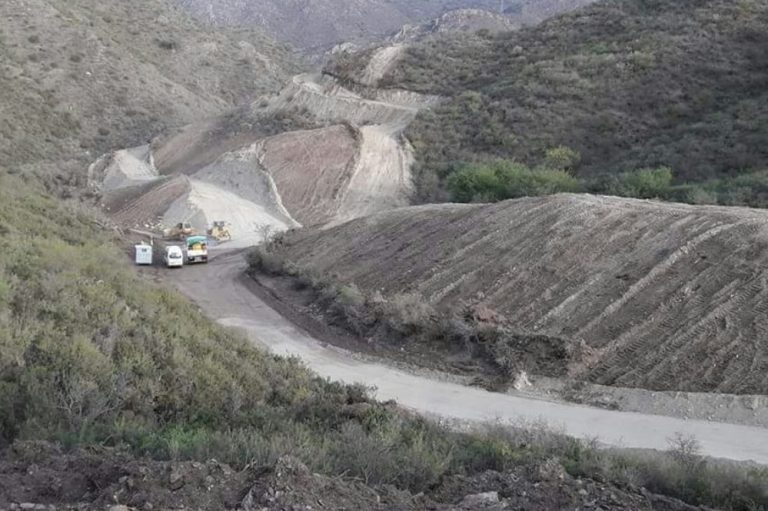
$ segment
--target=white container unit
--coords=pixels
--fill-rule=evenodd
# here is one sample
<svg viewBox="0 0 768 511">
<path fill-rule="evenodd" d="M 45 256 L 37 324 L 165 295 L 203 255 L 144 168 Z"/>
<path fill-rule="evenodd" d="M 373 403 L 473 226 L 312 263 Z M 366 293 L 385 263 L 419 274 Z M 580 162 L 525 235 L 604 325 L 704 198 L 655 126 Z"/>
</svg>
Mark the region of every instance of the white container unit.
<svg viewBox="0 0 768 511">
<path fill-rule="evenodd" d="M 136 265 L 153 265 L 153 248 L 151 245 L 141 244 L 135 246 L 135 261 Z"/>
</svg>

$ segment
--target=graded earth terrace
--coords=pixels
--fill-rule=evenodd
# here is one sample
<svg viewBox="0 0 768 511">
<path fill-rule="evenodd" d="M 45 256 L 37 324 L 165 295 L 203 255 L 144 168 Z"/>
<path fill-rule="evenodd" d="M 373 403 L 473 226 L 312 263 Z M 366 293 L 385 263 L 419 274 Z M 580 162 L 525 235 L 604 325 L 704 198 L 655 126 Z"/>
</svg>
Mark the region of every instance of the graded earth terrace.
<svg viewBox="0 0 768 511">
<path fill-rule="evenodd" d="M 563 347 L 560 375 L 596 383 L 652 389 L 764 394 L 768 392 L 768 296 L 765 268 L 768 263 L 768 213 L 757 210 L 701 207 L 586 195 L 562 195 L 509 201 L 491 205 L 437 205 L 407 208 L 374 215 L 329 230 L 296 232 L 284 237 L 278 255 L 315 275 L 335 275 L 340 284 L 354 284 L 366 293 L 381 292 L 385 297 L 414 292 L 446 314 L 463 304 L 477 305 L 499 315 L 514 333 L 542 336 Z"/>
</svg>

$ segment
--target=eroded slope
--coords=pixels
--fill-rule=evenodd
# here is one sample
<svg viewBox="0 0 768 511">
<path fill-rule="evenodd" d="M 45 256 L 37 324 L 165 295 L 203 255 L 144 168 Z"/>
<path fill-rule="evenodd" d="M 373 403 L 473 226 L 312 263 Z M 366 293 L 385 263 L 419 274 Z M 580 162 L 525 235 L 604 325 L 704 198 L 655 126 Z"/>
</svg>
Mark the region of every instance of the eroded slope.
<svg viewBox="0 0 768 511">
<path fill-rule="evenodd" d="M 519 331 L 561 338 L 588 346 L 588 355 L 574 360 L 568 370 L 572 376 L 599 383 L 650 388 L 745 393 L 768 393 L 768 251 L 768 214 L 754 210 L 688 206 L 593 196 L 566 195 L 504 202 L 494 205 L 444 205 L 402 209 L 357 220 L 324 232 L 297 233 L 287 239 L 284 257 L 324 274 L 333 274 L 368 291 L 381 290 L 386 294 L 416 292 L 445 311 L 464 303 L 481 304 L 501 314 Z"/>
</svg>

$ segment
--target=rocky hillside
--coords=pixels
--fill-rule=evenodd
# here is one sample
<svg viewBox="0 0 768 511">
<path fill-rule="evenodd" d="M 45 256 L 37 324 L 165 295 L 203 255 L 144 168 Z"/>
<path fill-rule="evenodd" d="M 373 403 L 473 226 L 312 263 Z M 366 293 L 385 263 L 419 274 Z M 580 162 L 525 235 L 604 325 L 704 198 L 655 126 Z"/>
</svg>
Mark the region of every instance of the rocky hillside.
<svg viewBox="0 0 768 511">
<path fill-rule="evenodd" d="M 409 42 L 421 40 L 438 34 L 486 31 L 490 33 L 497 33 L 516 29 L 520 26 L 510 16 L 479 9 L 460 9 L 447 12 L 439 17 L 418 25 L 407 25 L 389 40 L 393 42 Z"/>
<path fill-rule="evenodd" d="M 595 0 L 466 0 L 421 0 L 417 2 L 405 0 L 296 0 L 292 1 L 274 0 L 261 0 L 245 2 L 236 0 L 175 0 L 181 5 L 200 18 L 220 24 L 262 27 L 275 37 L 311 54 L 322 53 L 337 44 L 348 42 L 372 42 L 398 32 L 405 25 L 417 26 L 451 11 L 463 9 L 481 9 L 487 12 L 502 14 L 513 25 L 536 23 L 553 15 L 590 3 Z M 484 28 L 490 23 L 487 19 L 476 28 Z M 496 28 L 499 24 L 498 19 L 490 25 Z M 465 29 L 467 24 L 452 25 Z"/>
<path fill-rule="evenodd" d="M 384 1 L 380 0 L 262 0 L 246 2 L 234 0 L 176 0 L 183 6 L 199 17 L 221 24 L 252 26 L 260 26 L 281 40 L 287 42 L 304 51 L 323 51 L 339 43 L 353 41 L 368 41 L 394 33 L 407 24 L 437 17 L 449 10 L 466 7 L 477 7 L 498 10 L 499 3 L 495 0 L 424 0 L 417 2 L 405 0 Z"/>
<path fill-rule="evenodd" d="M 297 61 L 288 50 L 257 31 L 241 29 L 212 29 L 204 27 L 168 2 L 141 0 L 126 2 L 115 0 L 7 0 L 0 3 L 0 86 L 3 97 L 3 115 L 0 124 L 0 160 L 8 167 L 33 169 L 45 174 L 60 174 L 72 160 L 72 174 L 86 167 L 82 163 L 115 146 L 143 143 L 162 130 L 222 112 L 261 93 L 278 89 L 298 68 Z"/>
<path fill-rule="evenodd" d="M 381 81 L 386 86 L 442 95 L 448 100 L 435 110 L 422 114 L 407 132 L 416 149 L 425 197 L 436 197 L 435 188 L 463 162 L 501 157 L 534 166 L 543 162 L 548 149 L 566 145 L 582 156 L 574 171 L 582 179 L 651 167 L 670 166 L 678 183 L 728 177 L 768 167 L 768 95 L 768 5 L 764 2 L 734 2 L 722 0 L 687 0 L 672 2 L 650 2 L 638 0 L 606 0 L 524 30 L 494 36 L 452 35 L 411 46 Z"/>
<path fill-rule="evenodd" d="M 561 195 L 504 202 L 493 205 L 443 205 L 401 209 L 359 220 L 326 231 L 293 233 L 284 238 L 276 253 L 309 275 L 335 275 L 342 286 L 357 286 L 369 299 L 402 301 L 412 293 L 444 315 L 459 314 L 468 306 L 476 317 L 506 326 L 485 341 L 504 349 L 491 350 L 514 361 L 530 360 L 524 370 L 574 378 L 604 384 L 662 390 L 714 391 L 728 393 L 768 393 L 768 320 L 763 312 L 768 306 L 765 268 L 768 263 L 768 213 L 756 210 L 688 206 L 584 195 Z M 422 327 L 430 328 L 435 318 L 424 317 Z M 417 317 L 422 306 L 413 305 L 408 313 Z"/>
</svg>

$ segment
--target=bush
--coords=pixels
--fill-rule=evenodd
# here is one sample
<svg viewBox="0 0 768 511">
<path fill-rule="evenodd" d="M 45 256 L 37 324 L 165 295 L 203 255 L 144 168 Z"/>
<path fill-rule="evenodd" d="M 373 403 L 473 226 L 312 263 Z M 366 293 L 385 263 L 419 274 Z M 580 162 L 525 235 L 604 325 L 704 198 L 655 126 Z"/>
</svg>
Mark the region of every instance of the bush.
<svg viewBox="0 0 768 511">
<path fill-rule="evenodd" d="M 547 168 L 563 171 L 572 172 L 576 169 L 581 160 L 580 154 L 576 151 L 565 146 L 560 146 L 547 150 L 544 161 L 544 166 Z"/>
<path fill-rule="evenodd" d="M 599 193 L 624 197 L 651 199 L 660 199 L 669 198 L 673 190 L 672 184 L 673 178 L 672 170 L 666 167 L 651 169 L 642 169 L 611 176 L 606 176 L 591 183 L 590 189 Z"/>
<path fill-rule="evenodd" d="M 453 199 L 459 202 L 486 201 L 495 201 L 528 196 L 537 196 L 568 192 L 576 192 L 581 190 L 581 185 L 578 180 L 565 171 L 545 168 L 531 169 L 521 164 L 503 160 L 496 160 L 488 163 L 467 165 L 450 176 L 447 181 L 447 187 Z"/>
<path fill-rule="evenodd" d="M 249 252 L 247 256 L 247 260 L 250 267 L 271 275 L 275 275 L 283 273 L 286 269 L 284 266 L 284 261 L 274 253 L 270 252 L 266 247 L 268 245 L 260 245 Z"/>
</svg>

